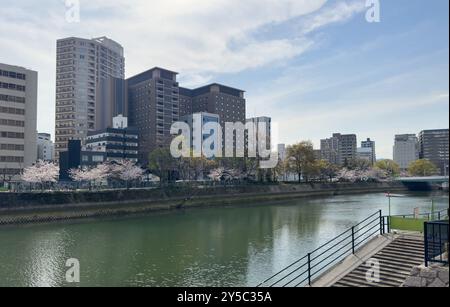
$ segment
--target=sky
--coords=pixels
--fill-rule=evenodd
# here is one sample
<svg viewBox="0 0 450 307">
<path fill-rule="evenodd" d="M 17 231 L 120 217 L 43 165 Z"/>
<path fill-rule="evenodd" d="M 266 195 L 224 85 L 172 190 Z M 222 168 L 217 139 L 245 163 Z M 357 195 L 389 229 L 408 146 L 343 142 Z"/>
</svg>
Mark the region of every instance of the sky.
<svg viewBox="0 0 450 307">
<path fill-rule="evenodd" d="M 290 144 L 310 139 L 318 149 L 321 140 L 336 132 L 358 134 L 358 142 L 370 137 L 377 142 L 377 157 L 391 159 L 394 134 L 415 133 L 425 129 L 449 128 L 449 0 L 380 0 L 380 22 L 370 23 L 366 20 L 366 0 L 113 0 L 79 0 L 79 21 L 68 18 L 77 0 L 0 0 L 2 27 L 0 38 L 0 62 L 36 70 L 39 74 L 38 111 L 38 131 L 54 134 L 55 100 L 56 39 L 73 36 L 88 38 L 106 36 L 120 43 L 125 48 L 126 78 L 156 66 L 179 72 L 180 86 L 193 87 L 216 82 L 246 90 L 247 117 L 270 116 L 279 126 L 279 142 Z"/>
</svg>

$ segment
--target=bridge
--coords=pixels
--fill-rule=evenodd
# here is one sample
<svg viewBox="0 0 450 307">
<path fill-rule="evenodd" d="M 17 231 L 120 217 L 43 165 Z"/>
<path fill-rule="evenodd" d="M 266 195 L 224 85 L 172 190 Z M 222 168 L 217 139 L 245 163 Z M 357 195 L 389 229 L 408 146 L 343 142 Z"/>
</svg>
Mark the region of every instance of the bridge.
<svg viewBox="0 0 450 307">
<path fill-rule="evenodd" d="M 449 176 L 430 176 L 426 177 L 402 177 L 395 179 L 398 181 L 405 183 L 420 183 L 439 184 L 448 183 L 449 181 Z"/>
<path fill-rule="evenodd" d="M 449 176 L 429 176 L 427 177 L 401 177 L 396 179 L 396 181 L 401 182 L 411 190 L 429 190 L 433 188 L 433 187 L 445 190 L 448 190 L 449 184 Z"/>
</svg>

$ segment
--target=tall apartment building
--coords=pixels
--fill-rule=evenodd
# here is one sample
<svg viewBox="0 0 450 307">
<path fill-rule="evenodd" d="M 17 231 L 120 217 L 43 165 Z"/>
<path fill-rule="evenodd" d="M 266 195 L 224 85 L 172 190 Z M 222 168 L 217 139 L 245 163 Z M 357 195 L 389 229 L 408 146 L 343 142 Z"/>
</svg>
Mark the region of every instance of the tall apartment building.
<svg viewBox="0 0 450 307">
<path fill-rule="evenodd" d="M 349 162 L 357 158 L 357 136 L 353 134 L 349 134 L 345 135 L 336 133 L 330 138 L 321 140 L 321 157 L 331 163 L 344 166 Z"/>
<path fill-rule="evenodd" d="M 238 122 L 245 125 L 246 121 L 246 101 L 244 96 L 245 92 L 241 90 L 215 83 L 192 90 L 184 88 L 180 88 L 180 114 L 185 115 L 192 113 L 204 112 L 218 115 L 220 119 L 220 124 L 222 128 L 223 142 L 223 148 L 225 151 L 225 145 L 227 141 L 232 142 L 235 148 L 239 148 L 239 146 L 245 146 L 245 141 L 241 144 L 236 143 L 242 141 L 236 139 L 235 135 L 227 134 L 225 132 L 225 123 L 229 122 L 234 123 Z"/>
<path fill-rule="evenodd" d="M 361 144 L 361 148 L 364 149 L 359 152 L 363 152 L 364 151 L 369 152 L 370 149 L 371 154 L 372 155 L 368 156 L 368 160 L 372 163 L 372 165 L 376 163 L 377 158 L 376 157 L 376 142 L 369 138 L 365 141 L 362 141 Z"/>
<path fill-rule="evenodd" d="M 407 170 L 410 164 L 420 158 L 419 153 L 419 142 L 417 136 L 414 134 L 405 134 L 401 135 L 395 135 L 395 142 L 393 150 L 393 158 L 395 162 L 399 165 L 402 170 Z"/>
<path fill-rule="evenodd" d="M 124 79 L 125 75 L 125 61 L 123 47 L 116 42 L 105 37 L 89 39 L 71 37 L 57 40 L 57 49 L 56 88 L 56 126 L 55 145 L 56 159 L 59 160 L 59 153 L 68 150 L 68 140 L 85 140 L 89 131 L 94 131 L 96 127 L 96 111 L 98 90 L 102 80 L 112 77 Z"/>
<path fill-rule="evenodd" d="M 183 101 L 180 105 L 180 114 L 185 115 L 201 112 L 205 112 L 219 115 L 221 127 L 224 127 L 226 122 L 240 122 L 245 124 L 246 120 L 246 101 L 244 96 L 245 92 L 241 90 L 215 83 L 192 90 L 184 88 L 180 88 L 180 101 Z"/>
<path fill-rule="evenodd" d="M 24 68 L 0 63 L 0 180 L 20 180 L 20 176 L 24 168 L 29 166 L 36 162 L 37 154 L 36 140 L 37 136 L 37 93 L 38 73 Z"/>
<path fill-rule="evenodd" d="M 139 162 L 143 165 L 147 164 L 149 153 L 158 148 L 169 147 L 173 137 L 170 133 L 170 129 L 173 123 L 179 120 L 180 115 L 179 104 L 179 85 L 177 81 L 177 73 L 157 67 L 127 79 L 128 97 L 128 105 L 129 125 L 137 129 L 140 141 Z"/>
<path fill-rule="evenodd" d="M 436 165 L 440 171 L 440 175 L 448 175 L 449 159 L 449 129 L 439 129 L 437 130 L 427 130 L 420 132 L 419 136 L 420 156 L 421 159 L 428 159 Z"/>
<path fill-rule="evenodd" d="M 54 159 L 54 144 L 51 139 L 51 135 L 47 133 L 38 133 L 37 140 L 37 160 L 49 161 L 53 161 Z"/>
</svg>

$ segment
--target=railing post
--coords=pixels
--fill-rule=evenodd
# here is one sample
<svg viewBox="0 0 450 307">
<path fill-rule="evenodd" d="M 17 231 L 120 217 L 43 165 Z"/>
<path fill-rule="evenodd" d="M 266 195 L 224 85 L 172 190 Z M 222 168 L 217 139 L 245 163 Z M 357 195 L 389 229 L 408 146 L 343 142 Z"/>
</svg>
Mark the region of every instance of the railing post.
<svg viewBox="0 0 450 307">
<path fill-rule="evenodd" d="M 426 221 L 424 224 L 424 245 L 425 263 L 425 267 L 428 267 L 428 224 Z"/>
<path fill-rule="evenodd" d="M 308 253 L 308 283 L 310 287 L 312 285 L 311 270 L 311 253 Z"/>
<path fill-rule="evenodd" d="M 355 254 L 355 227 L 352 227 L 352 253 Z"/>
<path fill-rule="evenodd" d="M 380 229 L 380 235 L 383 235 L 384 229 L 384 220 L 382 216 L 382 212 L 380 209 L 379 213 L 379 217 Z"/>
</svg>

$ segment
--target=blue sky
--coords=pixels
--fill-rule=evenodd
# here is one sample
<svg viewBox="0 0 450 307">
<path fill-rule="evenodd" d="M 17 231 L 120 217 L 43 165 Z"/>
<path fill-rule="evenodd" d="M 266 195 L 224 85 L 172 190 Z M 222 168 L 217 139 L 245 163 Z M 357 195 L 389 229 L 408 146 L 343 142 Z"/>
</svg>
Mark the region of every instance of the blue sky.
<svg viewBox="0 0 450 307">
<path fill-rule="evenodd" d="M 66 8 L 63 0 L 17 0 L 13 2 L 0 0 L 3 24 L 9 28 L 0 35 L 0 45 L 9 47 L 0 49 L 0 62 L 27 67 L 39 71 L 39 101 L 38 128 L 40 132 L 54 132 L 55 52 L 56 39 L 69 36 L 92 37 L 107 36 L 124 45 L 126 56 L 126 75 L 130 76 L 154 66 L 159 66 L 178 71 L 181 84 L 185 86 L 196 86 L 211 82 L 220 82 L 246 90 L 248 116 L 271 116 L 279 125 L 279 142 L 292 143 L 302 140 L 311 140 L 318 148 L 320 139 L 337 132 L 358 134 L 359 141 L 369 137 L 377 141 L 377 157 L 391 158 L 394 134 L 403 133 L 418 133 L 421 129 L 448 128 L 449 116 L 449 0 L 381 0 L 381 23 L 368 23 L 365 18 L 365 0 L 177 0 L 158 1 L 138 0 L 100 0 L 80 1 L 80 23 L 68 23 L 65 18 Z"/>
</svg>

